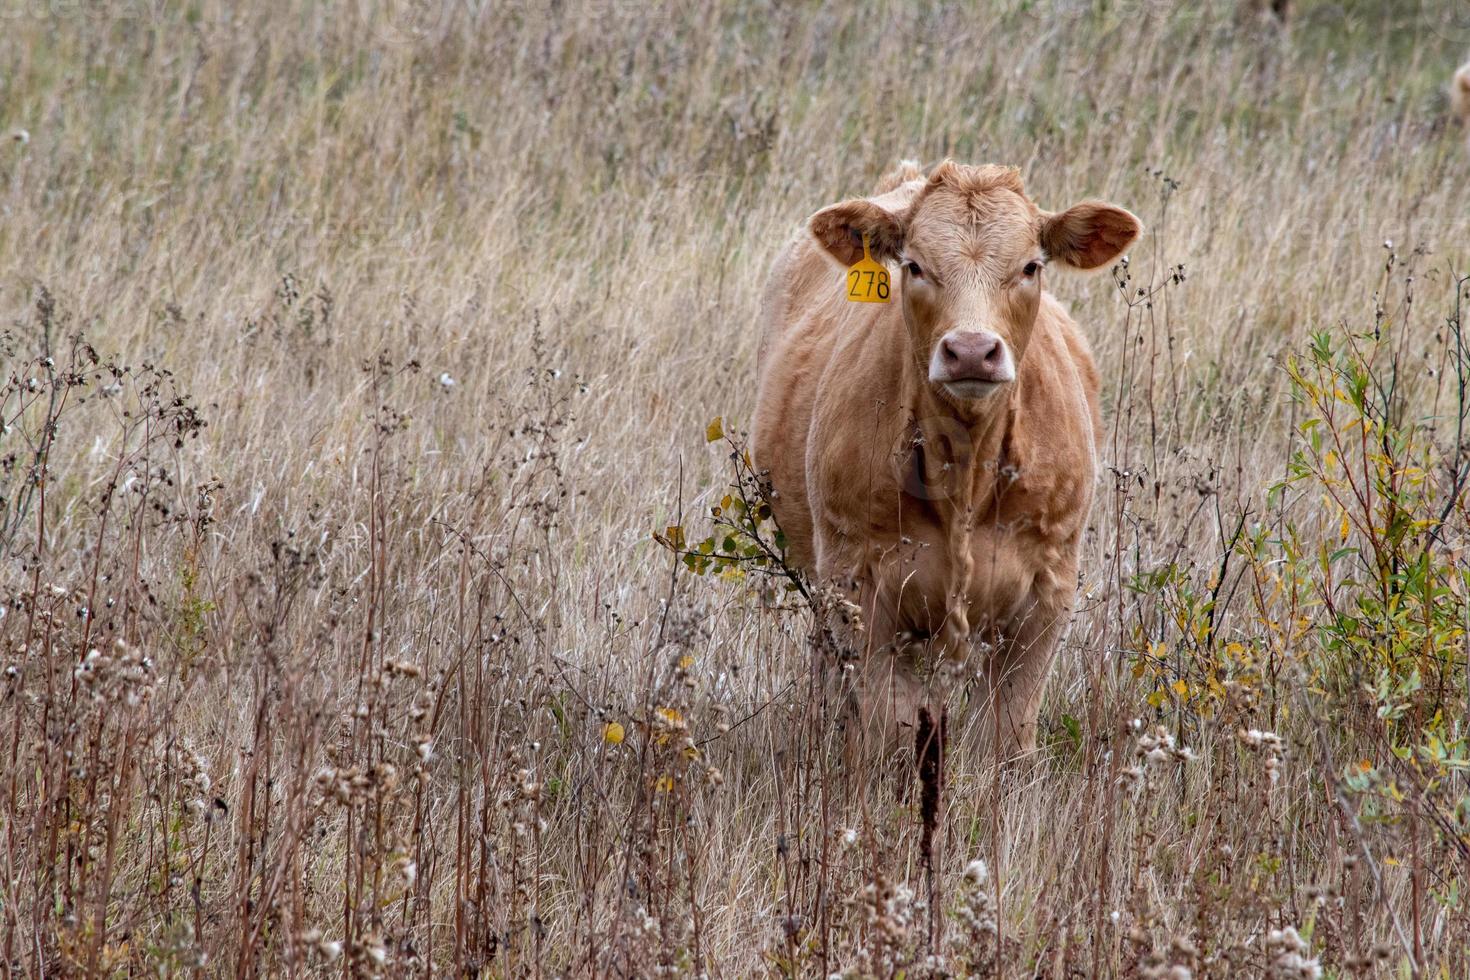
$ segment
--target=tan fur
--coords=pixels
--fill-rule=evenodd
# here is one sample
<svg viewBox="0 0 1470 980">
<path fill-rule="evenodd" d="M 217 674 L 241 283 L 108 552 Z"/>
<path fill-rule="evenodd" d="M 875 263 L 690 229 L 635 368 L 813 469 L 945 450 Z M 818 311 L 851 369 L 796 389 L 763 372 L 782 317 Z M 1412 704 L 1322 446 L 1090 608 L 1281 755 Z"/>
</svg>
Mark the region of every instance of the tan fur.
<svg viewBox="0 0 1470 980">
<path fill-rule="evenodd" d="M 977 679 L 1003 754 L 1033 748 L 1041 691 L 1077 585 L 1079 544 L 1091 501 L 1098 430 L 1098 379 L 1085 338 L 1039 280 L 1061 262 L 1088 268 L 1111 261 L 1138 235 L 1138 221 L 1124 210 L 1091 202 L 1054 216 L 1035 207 L 1014 168 L 963 166 L 946 161 L 926 179 L 913 167 L 883 178 L 876 196 L 823 208 L 775 260 L 767 289 L 755 435 L 756 464 L 770 472 L 777 515 L 796 561 L 820 580 L 839 582 L 861 602 L 867 627 L 852 705 L 862 732 L 888 740 L 903 736 L 920 705 L 941 700 L 957 676 Z M 1017 379 L 988 398 L 961 401 L 928 380 L 931 349 L 948 329 L 982 329 L 998 333 L 1016 356 Z M 862 232 L 894 273 L 893 301 L 885 305 L 846 302 L 842 264 L 860 252 Z M 1053 266 L 1028 280 L 1020 270 L 1049 252 Z M 923 271 L 921 283 L 898 265 L 912 261 Z"/>
</svg>

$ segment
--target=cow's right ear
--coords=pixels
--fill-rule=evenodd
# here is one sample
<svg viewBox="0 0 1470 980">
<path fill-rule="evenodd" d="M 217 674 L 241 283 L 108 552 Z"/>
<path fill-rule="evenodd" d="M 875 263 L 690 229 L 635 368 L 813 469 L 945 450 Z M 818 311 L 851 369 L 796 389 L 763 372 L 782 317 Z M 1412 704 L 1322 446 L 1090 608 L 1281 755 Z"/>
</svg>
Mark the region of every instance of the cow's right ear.
<svg viewBox="0 0 1470 980">
<path fill-rule="evenodd" d="M 844 267 L 850 266 L 863 257 L 863 237 L 867 234 L 871 256 L 879 262 L 896 261 L 902 249 L 905 227 L 897 216 L 869 200 L 855 199 L 830 206 L 818 212 L 810 219 L 810 229 L 816 241 Z"/>
<path fill-rule="evenodd" d="M 1046 215 L 1041 228 L 1040 242 L 1048 257 L 1076 269 L 1089 270 L 1099 268 L 1114 261 L 1137 239 L 1142 229 L 1141 222 L 1130 212 L 1117 206 L 1098 201 L 1085 201 L 1060 213 Z"/>
</svg>

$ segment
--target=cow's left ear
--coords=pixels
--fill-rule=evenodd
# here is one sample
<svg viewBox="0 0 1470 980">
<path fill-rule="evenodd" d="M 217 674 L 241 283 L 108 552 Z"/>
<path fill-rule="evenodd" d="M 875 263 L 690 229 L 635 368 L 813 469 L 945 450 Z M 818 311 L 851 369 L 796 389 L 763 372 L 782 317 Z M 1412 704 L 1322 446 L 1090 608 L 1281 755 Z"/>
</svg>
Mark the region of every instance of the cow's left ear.
<svg viewBox="0 0 1470 980">
<path fill-rule="evenodd" d="M 830 206 L 818 212 L 810 219 L 809 227 L 817 242 L 843 266 L 850 266 L 863 257 L 863 236 L 867 234 L 871 256 L 879 262 L 896 261 L 902 249 L 905 234 L 903 223 L 898 216 L 869 200 L 855 199 Z"/>
<path fill-rule="evenodd" d="M 1099 201 L 1084 201 L 1060 213 L 1048 215 L 1044 220 L 1040 236 L 1041 244 L 1049 258 L 1079 269 L 1096 269 L 1117 259 L 1140 234 L 1142 225 L 1133 214 L 1122 208 Z"/>
</svg>

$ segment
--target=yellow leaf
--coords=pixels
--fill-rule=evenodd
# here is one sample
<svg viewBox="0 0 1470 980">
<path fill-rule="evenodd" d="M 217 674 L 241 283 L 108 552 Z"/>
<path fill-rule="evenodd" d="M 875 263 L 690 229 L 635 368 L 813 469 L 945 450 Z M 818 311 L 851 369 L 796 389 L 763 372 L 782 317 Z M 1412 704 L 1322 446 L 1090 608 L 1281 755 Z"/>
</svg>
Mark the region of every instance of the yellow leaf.
<svg viewBox="0 0 1470 980">
<path fill-rule="evenodd" d="M 655 783 L 655 789 L 659 792 L 670 792 L 674 784 L 671 775 L 662 775 Z"/>
<path fill-rule="evenodd" d="M 623 725 L 615 721 L 606 723 L 603 727 L 602 736 L 605 742 L 612 745 L 617 745 L 622 743 L 625 738 L 625 730 Z"/>
<path fill-rule="evenodd" d="M 1172 689 L 1181 697 L 1187 696 L 1189 689 L 1188 685 L 1182 678 L 1174 682 Z"/>
<path fill-rule="evenodd" d="M 715 442 L 724 437 L 723 423 L 722 416 L 716 416 L 708 425 L 706 431 L 706 436 L 707 442 Z"/>
<path fill-rule="evenodd" d="M 686 654 L 679 659 L 678 665 L 681 670 L 688 670 L 695 664 L 695 658 L 691 655 Z"/>
</svg>

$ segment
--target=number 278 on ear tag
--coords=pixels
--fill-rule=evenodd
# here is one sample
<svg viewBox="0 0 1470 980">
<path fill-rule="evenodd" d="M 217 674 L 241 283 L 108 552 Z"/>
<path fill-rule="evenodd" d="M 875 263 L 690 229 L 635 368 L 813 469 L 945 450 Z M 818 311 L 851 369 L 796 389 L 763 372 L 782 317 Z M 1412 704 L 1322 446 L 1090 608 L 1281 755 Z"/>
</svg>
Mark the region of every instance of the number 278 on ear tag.
<svg viewBox="0 0 1470 980">
<path fill-rule="evenodd" d="M 871 257 L 869 237 L 865 232 L 863 236 L 863 258 L 848 268 L 846 276 L 847 299 L 852 302 L 888 303 L 890 298 L 890 281 L 887 269 Z"/>
</svg>

